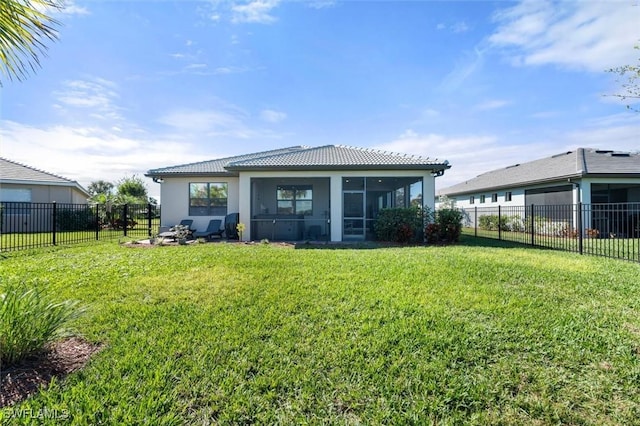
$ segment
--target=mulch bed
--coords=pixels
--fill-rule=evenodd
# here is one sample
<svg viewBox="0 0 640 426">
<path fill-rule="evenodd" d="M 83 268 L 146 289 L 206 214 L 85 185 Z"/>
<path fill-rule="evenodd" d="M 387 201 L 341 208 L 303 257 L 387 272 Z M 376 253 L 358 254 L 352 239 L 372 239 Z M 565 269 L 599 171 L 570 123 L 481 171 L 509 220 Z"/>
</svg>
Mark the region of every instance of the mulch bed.
<svg viewBox="0 0 640 426">
<path fill-rule="evenodd" d="M 92 355 L 100 350 L 102 346 L 91 343 L 79 337 L 71 337 L 54 343 L 45 351 L 28 357 L 19 363 L 9 366 L 1 366 L 0 375 L 0 408 L 12 405 L 25 399 L 47 386 L 53 378 L 62 379 L 71 373 L 84 367 Z"/>
</svg>

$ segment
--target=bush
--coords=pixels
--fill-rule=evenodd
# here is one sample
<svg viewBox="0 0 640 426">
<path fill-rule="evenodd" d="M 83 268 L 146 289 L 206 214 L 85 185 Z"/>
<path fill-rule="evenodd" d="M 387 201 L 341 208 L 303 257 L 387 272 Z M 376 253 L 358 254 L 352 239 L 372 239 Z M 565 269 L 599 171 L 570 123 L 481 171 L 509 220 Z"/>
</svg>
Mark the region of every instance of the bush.
<svg viewBox="0 0 640 426">
<path fill-rule="evenodd" d="M 458 242 L 462 231 L 462 222 L 464 215 L 461 210 L 454 208 L 443 208 L 432 214 L 427 214 L 428 220 L 433 221 L 433 222 L 426 225 L 424 233 L 426 242 L 431 244 L 443 242 L 446 243 Z"/>
<path fill-rule="evenodd" d="M 23 283 L 8 283 L 0 296 L 0 363 L 14 363 L 33 353 L 40 351 L 49 343 L 56 339 L 63 336 L 68 322 L 81 314 L 82 310 L 74 301 L 54 302 L 48 292 L 42 289 L 30 287 Z"/>
<path fill-rule="evenodd" d="M 440 234 L 442 239 L 446 242 L 458 242 L 462 231 L 462 221 L 464 217 L 463 213 L 461 210 L 454 208 L 444 208 L 446 209 L 441 209 L 436 212 L 436 222 L 440 227 Z"/>
<path fill-rule="evenodd" d="M 388 241 L 402 243 L 416 242 L 422 240 L 423 214 L 422 208 L 417 207 L 411 207 L 407 208 L 391 208 L 381 210 L 374 224 L 374 231 L 377 239 L 381 241 Z"/>
<path fill-rule="evenodd" d="M 94 230 L 96 226 L 95 214 L 89 207 L 81 209 L 62 209 L 57 212 L 57 223 L 59 231 L 79 231 Z"/>
<path fill-rule="evenodd" d="M 508 222 L 508 218 L 505 216 L 500 217 L 497 215 L 483 215 L 479 217 L 479 228 L 483 230 L 492 231 L 502 230 L 503 231 L 508 231 L 509 229 L 507 222 Z"/>
</svg>

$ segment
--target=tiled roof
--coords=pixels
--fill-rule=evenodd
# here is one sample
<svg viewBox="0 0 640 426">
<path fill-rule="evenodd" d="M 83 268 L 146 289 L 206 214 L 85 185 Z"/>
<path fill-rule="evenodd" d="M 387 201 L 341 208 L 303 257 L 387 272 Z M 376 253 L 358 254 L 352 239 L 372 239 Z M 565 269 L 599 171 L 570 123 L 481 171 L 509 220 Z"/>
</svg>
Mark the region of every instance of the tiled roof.
<svg viewBox="0 0 640 426">
<path fill-rule="evenodd" d="M 640 154 L 611 151 L 598 150 L 587 148 L 579 148 L 574 151 L 564 152 L 550 157 L 515 165 L 485 173 L 467 181 L 439 190 L 438 195 L 452 195 L 470 193 L 501 188 L 531 185 L 540 183 L 565 180 L 573 177 L 596 176 L 629 176 L 640 177 Z"/>
<path fill-rule="evenodd" d="M 308 170 L 355 169 L 399 169 L 444 170 L 450 167 L 447 161 L 440 161 L 422 157 L 381 151 L 377 150 L 334 145 L 327 145 L 319 147 L 298 146 L 276 150 L 240 156 L 151 170 L 147 172 L 147 176 L 158 176 L 178 174 L 228 174 L 233 171 L 246 170 Z"/>
<path fill-rule="evenodd" d="M 434 169 L 442 169 L 449 168 L 447 163 L 422 157 L 375 150 L 337 145 L 327 145 L 278 155 L 267 156 L 246 160 L 234 162 L 228 165 L 228 169 L 236 170 L 243 169 L 295 169 L 299 170 L 337 168 L 341 169 L 370 168 L 376 169 L 387 168 L 417 168 L 424 169 L 428 167 Z"/>
<path fill-rule="evenodd" d="M 77 182 L 68 179 L 57 175 L 53 174 L 28 166 L 0 157 L 0 180 L 5 182 L 14 181 L 38 183 L 51 184 L 58 184 L 77 185 Z"/>
<path fill-rule="evenodd" d="M 190 175 L 199 174 L 222 175 L 230 175 L 229 171 L 225 167 L 230 163 L 245 160 L 249 160 L 255 157 L 268 156 L 286 153 L 297 150 L 309 148 L 304 146 L 296 146 L 286 148 L 267 151 L 256 153 L 198 162 L 167 167 L 149 170 L 145 175 L 151 177 L 169 175 Z"/>
</svg>

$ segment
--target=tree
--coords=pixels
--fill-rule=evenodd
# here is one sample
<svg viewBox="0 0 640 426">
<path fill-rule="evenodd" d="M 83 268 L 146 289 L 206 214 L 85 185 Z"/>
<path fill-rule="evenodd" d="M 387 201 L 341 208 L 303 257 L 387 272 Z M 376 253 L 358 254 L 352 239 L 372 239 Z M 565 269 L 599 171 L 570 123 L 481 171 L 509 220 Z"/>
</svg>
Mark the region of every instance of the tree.
<svg viewBox="0 0 640 426">
<path fill-rule="evenodd" d="M 90 195 L 94 196 L 100 194 L 112 194 L 114 187 L 113 183 L 107 181 L 101 180 L 97 180 L 99 181 L 94 181 L 90 183 L 87 189 Z"/>
<path fill-rule="evenodd" d="M 47 39 L 54 42 L 57 38 L 55 27 L 60 23 L 42 11 L 48 9 L 58 9 L 62 7 L 57 0 L 1 0 L 0 5 L 0 67 L 3 75 L 7 76 L 10 80 L 14 78 L 20 81 L 40 66 L 40 55 L 46 55 L 47 47 L 45 43 Z"/>
<path fill-rule="evenodd" d="M 640 102 L 640 57 L 638 60 L 638 65 L 625 65 L 620 67 L 612 68 L 606 71 L 619 75 L 621 79 L 627 79 L 621 85 L 625 92 L 625 93 L 612 95 L 630 103 L 625 106 L 629 109 L 636 112 L 640 112 L 640 108 L 632 105 Z M 635 49 L 640 50 L 640 45 L 634 47 Z"/>
<path fill-rule="evenodd" d="M 148 203 L 149 199 L 145 183 L 143 179 L 135 175 L 121 179 L 117 185 L 117 193 L 116 197 L 118 202 L 124 204 L 137 204 Z"/>
</svg>

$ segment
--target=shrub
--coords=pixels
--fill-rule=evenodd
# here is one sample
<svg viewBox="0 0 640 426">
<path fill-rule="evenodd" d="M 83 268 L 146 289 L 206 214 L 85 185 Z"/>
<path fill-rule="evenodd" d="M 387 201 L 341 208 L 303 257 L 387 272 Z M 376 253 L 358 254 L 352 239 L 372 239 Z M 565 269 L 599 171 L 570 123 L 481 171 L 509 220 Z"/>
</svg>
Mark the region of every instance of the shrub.
<svg viewBox="0 0 640 426">
<path fill-rule="evenodd" d="M 81 209 L 62 209 L 57 212 L 57 223 L 59 231 L 82 231 L 95 229 L 96 225 L 95 215 L 89 207 Z"/>
<path fill-rule="evenodd" d="M 424 231 L 426 242 L 431 244 L 441 242 L 450 243 L 459 241 L 462 228 L 462 221 L 464 218 L 464 213 L 459 209 L 451 207 L 438 210 L 435 214 L 427 213 L 427 219 L 432 222 L 427 224 Z"/>
<path fill-rule="evenodd" d="M 33 353 L 41 350 L 49 343 L 65 334 L 65 327 L 69 321 L 80 315 L 83 310 L 73 301 L 54 302 L 49 293 L 43 289 L 34 287 L 29 287 L 24 283 L 8 283 L 0 296 L 0 363 L 14 363 Z"/>
<path fill-rule="evenodd" d="M 495 231 L 499 230 L 508 231 L 509 229 L 507 224 L 508 218 L 505 216 L 500 217 L 497 215 L 483 215 L 479 217 L 479 228 L 483 230 L 491 231 Z"/>
<path fill-rule="evenodd" d="M 464 217 L 463 213 L 461 210 L 454 208 L 445 208 L 437 211 L 435 219 L 440 228 L 440 234 L 442 239 L 446 242 L 458 242 L 460 237 L 462 228 L 462 221 Z"/>
<path fill-rule="evenodd" d="M 421 208 L 417 207 L 410 207 L 408 208 L 391 208 L 381 210 L 374 224 L 374 231 L 377 239 L 381 241 L 388 241 L 402 243 L 408 243 L 414 241 L 420 241 L 422 237 L 423 217 L 423 212 Z"/>
<path fill-rule="evenodd" d="M 426 225 L 425 230 L 425 240 L 427 243 L 432 244 L 440 242 L 441 237 L 440 234 L 440 227 L 438 224 L 434 223 L 430 223 Z"/>
</svg>

